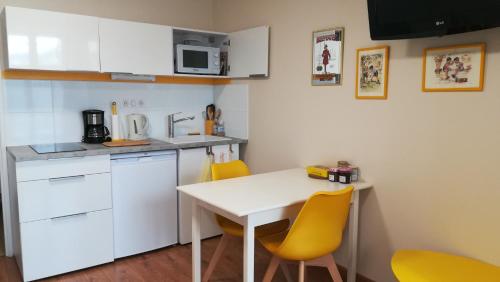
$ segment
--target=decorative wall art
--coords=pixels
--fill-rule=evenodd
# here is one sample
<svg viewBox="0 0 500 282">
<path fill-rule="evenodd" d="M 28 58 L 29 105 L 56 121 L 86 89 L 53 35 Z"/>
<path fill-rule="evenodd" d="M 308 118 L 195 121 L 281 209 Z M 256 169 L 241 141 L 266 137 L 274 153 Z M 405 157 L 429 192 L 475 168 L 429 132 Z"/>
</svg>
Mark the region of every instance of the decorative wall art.
<svg viewBox="0 0 500 282">
<path fill-rule="evenodd" d="M 356 80 L 356 99 L 387 99 L 388 74 L 389 46 L 380 46 L 376 47 L 357 49 Z"/>
<path fill-rule="evenodd" d="M 462 45 L 434 48 L 429 48 L 424 50 L 423 63 L 423 72 L 422 91 L 427 92 L 464 91 L 483 91 L 485 51 L 485 43 L 479 44 Z"/>
<path fill-rule="evenodd" d="M 327 30 L 317 31 L 313 33 L 313 52 L 312 75 L 312 86 L 337 85 L 341 85 L 342 77 L 343 51 L 343 46 L 344 28 L 332 28 Z"/>
</svg>

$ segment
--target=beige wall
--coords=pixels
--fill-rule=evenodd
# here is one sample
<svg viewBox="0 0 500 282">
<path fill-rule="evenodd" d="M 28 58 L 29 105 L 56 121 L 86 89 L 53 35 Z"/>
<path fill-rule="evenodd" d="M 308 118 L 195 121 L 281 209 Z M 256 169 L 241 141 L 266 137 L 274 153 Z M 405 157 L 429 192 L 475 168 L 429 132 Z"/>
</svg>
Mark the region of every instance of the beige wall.
<svg viewBox="0 0 500 282">
<path fill-rule="evenodd" d="M 50 10 L 95 16 L 137 21 L 160 24 L 165 24 L 183 27 L 208 29 L 212 27 L 212 0 L 0 0 L 0 7 L 8 5 L 12 6 Z"/>
<path fill-rule="evenodd" d="M 334 164 L 337 160 L 346 159 L 362 167 L 362 175 L 374 183 L 376 189 L 361 196 L 359 272 L 378 281 L 391 281 L 390 258 L 394 250 L 401 248 L 422 248 L 446 251 L 476 258 L 500 265 L 500 175 L 497 171 L 500 167 L 500 29 L 439 38 L 377 42 L 370 41 L 366 4 L 366 0 L 253 0 L 214 0 L 214 28 L 229 31 L 260 25 L 271 25 L 270 79 L 250 81 L 250 140 L 246 153 L 246 159 L 255 173 L 312 164 Z M 421 55 L 424 47 L 473 42 L 487 42 L 485 88 L 483 93 L 445 93 L 425 94 L 421 92 Z M 312 31 L 343 25 L 346 31 L 343 87 L 312 87 L 310 82 Z M 391 47 L 388 101 L 362 101 L 354 99 L 355 79 L 355 49 L 386 43 Z"/>
</svg>

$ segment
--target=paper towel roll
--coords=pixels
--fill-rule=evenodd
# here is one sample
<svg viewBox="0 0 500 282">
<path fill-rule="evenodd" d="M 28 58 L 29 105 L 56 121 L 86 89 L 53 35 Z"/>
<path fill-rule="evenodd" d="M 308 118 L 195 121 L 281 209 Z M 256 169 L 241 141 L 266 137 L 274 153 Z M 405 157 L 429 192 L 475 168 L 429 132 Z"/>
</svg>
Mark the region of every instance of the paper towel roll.
<svg viewBox="0 0 500 282">
<path fill-rule="evenodd" d="M 120 128 L 119 119 L 118 115 L 112 115 L 112 124 L 111 128 L 112 134 L 112 140 L 115 141 L 120 140 Z"/>
</svg>

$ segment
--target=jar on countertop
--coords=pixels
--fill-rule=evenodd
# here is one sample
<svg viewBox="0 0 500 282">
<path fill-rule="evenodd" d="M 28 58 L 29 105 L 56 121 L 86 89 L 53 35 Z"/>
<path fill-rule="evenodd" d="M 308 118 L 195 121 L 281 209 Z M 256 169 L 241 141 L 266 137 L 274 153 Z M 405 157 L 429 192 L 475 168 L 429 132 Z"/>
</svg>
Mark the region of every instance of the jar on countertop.
<svg viewBox="0 0 500 282">
<path fill-rule="evenodd" d="M 329 169 L 329 176 L 328 178 L 330 182 L 339 182 L 339 179 L 338 168 L 334 167 Z"/>
<path fill-rule="evenodd" d="M 349 184 L 351 183 L 352 173 L 352 168 L 348 167 L 340 167 L 342 168 L 338 168 L 338 181 L 343 184 Z"/>
</svg>

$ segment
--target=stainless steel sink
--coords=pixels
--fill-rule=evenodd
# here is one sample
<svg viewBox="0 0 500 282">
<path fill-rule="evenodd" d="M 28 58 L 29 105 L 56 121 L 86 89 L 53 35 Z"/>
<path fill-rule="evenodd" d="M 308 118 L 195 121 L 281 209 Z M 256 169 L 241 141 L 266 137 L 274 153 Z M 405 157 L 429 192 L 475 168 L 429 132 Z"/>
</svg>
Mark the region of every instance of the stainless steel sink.
<svg viewBox="0 0 500 282">
<path fill-rule="evenodd" d="M 206 135 L 188 135 L 186 136 L 180 136 L 172 138 L 168 138 L 164 139 L 166 142 L 174 144 L 197 143 L 198 142 L 208 142 L 221 141 L 230 140 L 230 138 L 216 136 Z"/>
</svg>

